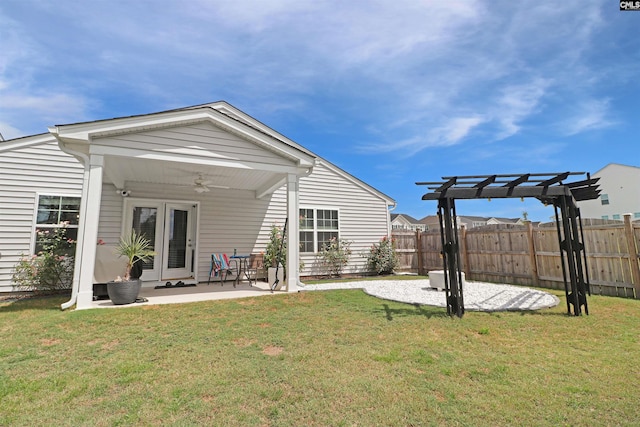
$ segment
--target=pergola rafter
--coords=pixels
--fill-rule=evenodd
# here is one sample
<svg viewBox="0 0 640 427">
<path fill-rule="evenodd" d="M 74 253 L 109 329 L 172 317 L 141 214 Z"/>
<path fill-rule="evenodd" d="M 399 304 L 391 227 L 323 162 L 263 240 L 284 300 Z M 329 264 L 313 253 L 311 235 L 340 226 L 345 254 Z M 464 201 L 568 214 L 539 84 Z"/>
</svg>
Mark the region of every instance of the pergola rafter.
<svg viewBox="0 0 640 427">
<path fill-rule="evenodd" d="M 583 309 L 588 314 L 586 295 L 590 294 L 588 277 L 587 260 L 584 249 L 580 212 L 575 202 L 596 199 L 601 194 L 597 184 L 598 178 L 591 178 L 589 174 L 584 172 L 504 174 L 442 177 L 442 181 L 430 182 L 417 182 L 416 185 L 427 185 L 430 192 L 423 195 L 422 200 L 437 200 L 440 224 L 445 280 L 445 286 L 448 314 L 460 317 L 464 314 L 464 299 L 462 287 L 461 272 L 455 205 L 455 199 L 477 199 L 534 197 L 546 205 L 554 205 L 567 305 L 569 315 L 573 306 L 573 315 L 580 315 Z M 570 176 L 586 175 L 588 179 L 564 183 Z"/>
</svg>

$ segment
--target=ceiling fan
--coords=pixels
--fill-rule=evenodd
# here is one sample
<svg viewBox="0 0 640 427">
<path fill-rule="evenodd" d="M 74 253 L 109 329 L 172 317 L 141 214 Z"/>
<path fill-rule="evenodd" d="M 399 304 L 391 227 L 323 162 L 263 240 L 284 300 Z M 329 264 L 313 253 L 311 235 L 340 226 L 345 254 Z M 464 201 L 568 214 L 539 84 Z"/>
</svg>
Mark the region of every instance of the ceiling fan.
<svg viewBox="0 0 640 427">
<path fill-rule="evenodd" d="M 208 186 L 212 183 L 211 181 L 207 180 L 206 181 L 200 173 L 197 178 L 195 178 L 193 182 L 195 192 L 200 193 L 209 192 L 210 190 Z"/>
<path fill-rule="evenodd" d="M 231 188 L 227 186 L 216 185 L 212 185 L 212 181 L 204 179 L 203 174 L 198 174 L 198 176 L 194 179 L 193 183 L 194 191 L 198 193 L 210 192 L 210 187 L 223 189 L 227 189 Z"/>
</svg>

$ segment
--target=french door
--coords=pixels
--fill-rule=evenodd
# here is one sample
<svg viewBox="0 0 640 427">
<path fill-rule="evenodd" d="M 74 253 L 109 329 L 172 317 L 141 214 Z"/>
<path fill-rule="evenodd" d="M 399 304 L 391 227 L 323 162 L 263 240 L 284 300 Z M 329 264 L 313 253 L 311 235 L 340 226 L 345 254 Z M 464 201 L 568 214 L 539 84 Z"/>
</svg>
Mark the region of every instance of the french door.
<svg viewBox="0 0 640 427">
<path fill-rule="evenodd" d="M 128 199 L 125 208 L 125 233 L 129 233 L 133 230 L 149 239 L 156 255 L 143 264 L 142 281 L 159 281 L 194 278 L 195 230 L 197 207 L 192 203 L 167 202 L 148 200 L 134 200 Z"/>
</svg>

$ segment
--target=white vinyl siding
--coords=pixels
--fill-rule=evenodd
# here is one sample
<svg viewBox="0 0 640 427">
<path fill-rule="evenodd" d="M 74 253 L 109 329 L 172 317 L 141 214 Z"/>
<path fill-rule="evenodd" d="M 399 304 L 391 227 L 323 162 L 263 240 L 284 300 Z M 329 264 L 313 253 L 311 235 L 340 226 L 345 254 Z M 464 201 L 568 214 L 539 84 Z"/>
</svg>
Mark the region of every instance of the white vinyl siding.
<svg viewBox="0 0 640 427">
<path fill-rule="evenodd" d="M 365 253 L 371 246 L 389 233 L 390 225 L 387 201 L 364 186 L 355 183 L 341 172 L 334 167 L 323 162 L 315 167 L 311 175 L 300 180 L 300 194 L 299 201 L 301 208 L 310 207 L 317 209 L 339 210 L 339 238 L 351 242 L 350 248 L 352 252 L 349 263 L 342 273 L 360 273 L 366 270 L 366 259 L 360 255 Z M 304 262 L 305 268 L 301 275 L 323 274 L 318 268 L 315 254 L 301 253 L 301 258 Z"/>
<path fill-rule="evenodd" d="M 627 213 L 637 212 L 640 201 L 640 167 L 611 163 L 600 170 L 592 174 L 592 178 L 599 178 L 597 184 L 601 193 L 598 199 L 582 201 L 578 202 L 582 218 L 601 218 L 606 217 L 611 218 L 614 214 L 622 216 Z"/>
<path fill-rule="evenodd" d="M 44 142 L 34 145 L 28 145 L 29 139 L 25 139 L 25 146 L 19 146 L 9 151 L 0 151 L 0 292 L 12 290 L 11 278 L 13 268 L 23 254 L 28 255 L 34 251 L 36 214 L 39 194 L 48 194 L 80 197 L 82 184 L 83 168 L 75 158 L 64 153 L 59 149 L 52 137 L 50 142 Z"/>
<path fill-rule="evenodd" d="M 156 153 L 176 155 L 194 156 L 205 159 L 219 160 L 229 162 L 253 163 L 283 166 L 290 166 L 292 162 L 253 143 L 220 129 L 208 122 L 203 122 L 190 125 L 143 132 L 126 134 L 111 137 L 94 139 L 91 146 L 99 146 L 103 145 L 113 148 L 119 148 L 131 150 L 142 150 Z"/>
<path fill-rule="evenodd" d="M 62 152 L 52 137 L 50 141 L 34 146 L 16 146 L 9 151 L 0 152 L 0 290 L 11 290 L 10 281 L 12 269 L 22 255 L 32 252 L 39 194 L 47 194 L 80 197 L 82 188 L 83 168 L 76 159 Z M 133 198 L 192 202 L 199 203 L 198 232 L 198 278 L 205 281 L 209 271 L 210 253 L 219 252 L 258 253 L 265 250 L 272 225 L 284 226 L 286 214 L 286 185 L 258 200 L 254 190 L 242 190 L 211 188 L 210 192 L 200 194 L 182 186 L 146 183 L 135 180 L 125 183 Z M 360 255 L 389 232 L 388 200 L 374 190 L 330 164 L 320 162 L 309 176 L 300 179 L 299 204 L 317 209 L 338 211 L 340 238 L 350 241 L 353 254 L 344 273 L 363 272 L 367 260 Z M 290 160 L 231 134 L 225 133 L 208 122 L 186 126 L 100 139 L 94 145 L 111 144 L 127 149 L 148 150 L 155 152 L 193 154 L 232 160 L 289 167 L 293 165 Z M 114 185 L 105 181 L 102 190 L 98 235 L 107 245 L 116 245 L 121 234 L 123 225 L 123 198 Z M 304 254 L 300 257 L 306 265 L 302 275 L 323 274 L 317 268 L 314 254 Z M 191 134 L 189 143 L 179 139 L 187 133 Z M 144 172 L 139 172 L 140 181 L 144 179 Z M 106 163 L 116 158 L 105 158 Z"/>
</svg>

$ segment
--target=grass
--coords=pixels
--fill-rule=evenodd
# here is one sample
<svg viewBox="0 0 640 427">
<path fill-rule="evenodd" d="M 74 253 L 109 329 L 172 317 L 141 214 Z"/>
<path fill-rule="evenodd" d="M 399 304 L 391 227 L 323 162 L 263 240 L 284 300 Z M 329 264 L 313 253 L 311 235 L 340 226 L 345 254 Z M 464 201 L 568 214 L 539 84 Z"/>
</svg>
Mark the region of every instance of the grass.
<svg viewBox="0 0 640 427">
<path fill-rule="evenodd" d="M 369 426 L 373 425 L 406 426 L 453 425 L 495 426 L 508 425 L 636 425 L 640 399 L 640 336 L 640 301 L 596 296 L 589 298 L 590 316 L 574 317 L 565 315 L 564 294 L 557 308 L 533 313 L 468 313 L 461 319 L 447 317 L 445 309 L 400 304 L 370 297 L 357 289 L 187 304 L 63 312 L 58 309 L 64 298 L 40 298 L 0 304 L 0 425 L 110 426 L 115 425 Z"/>
</svg>

